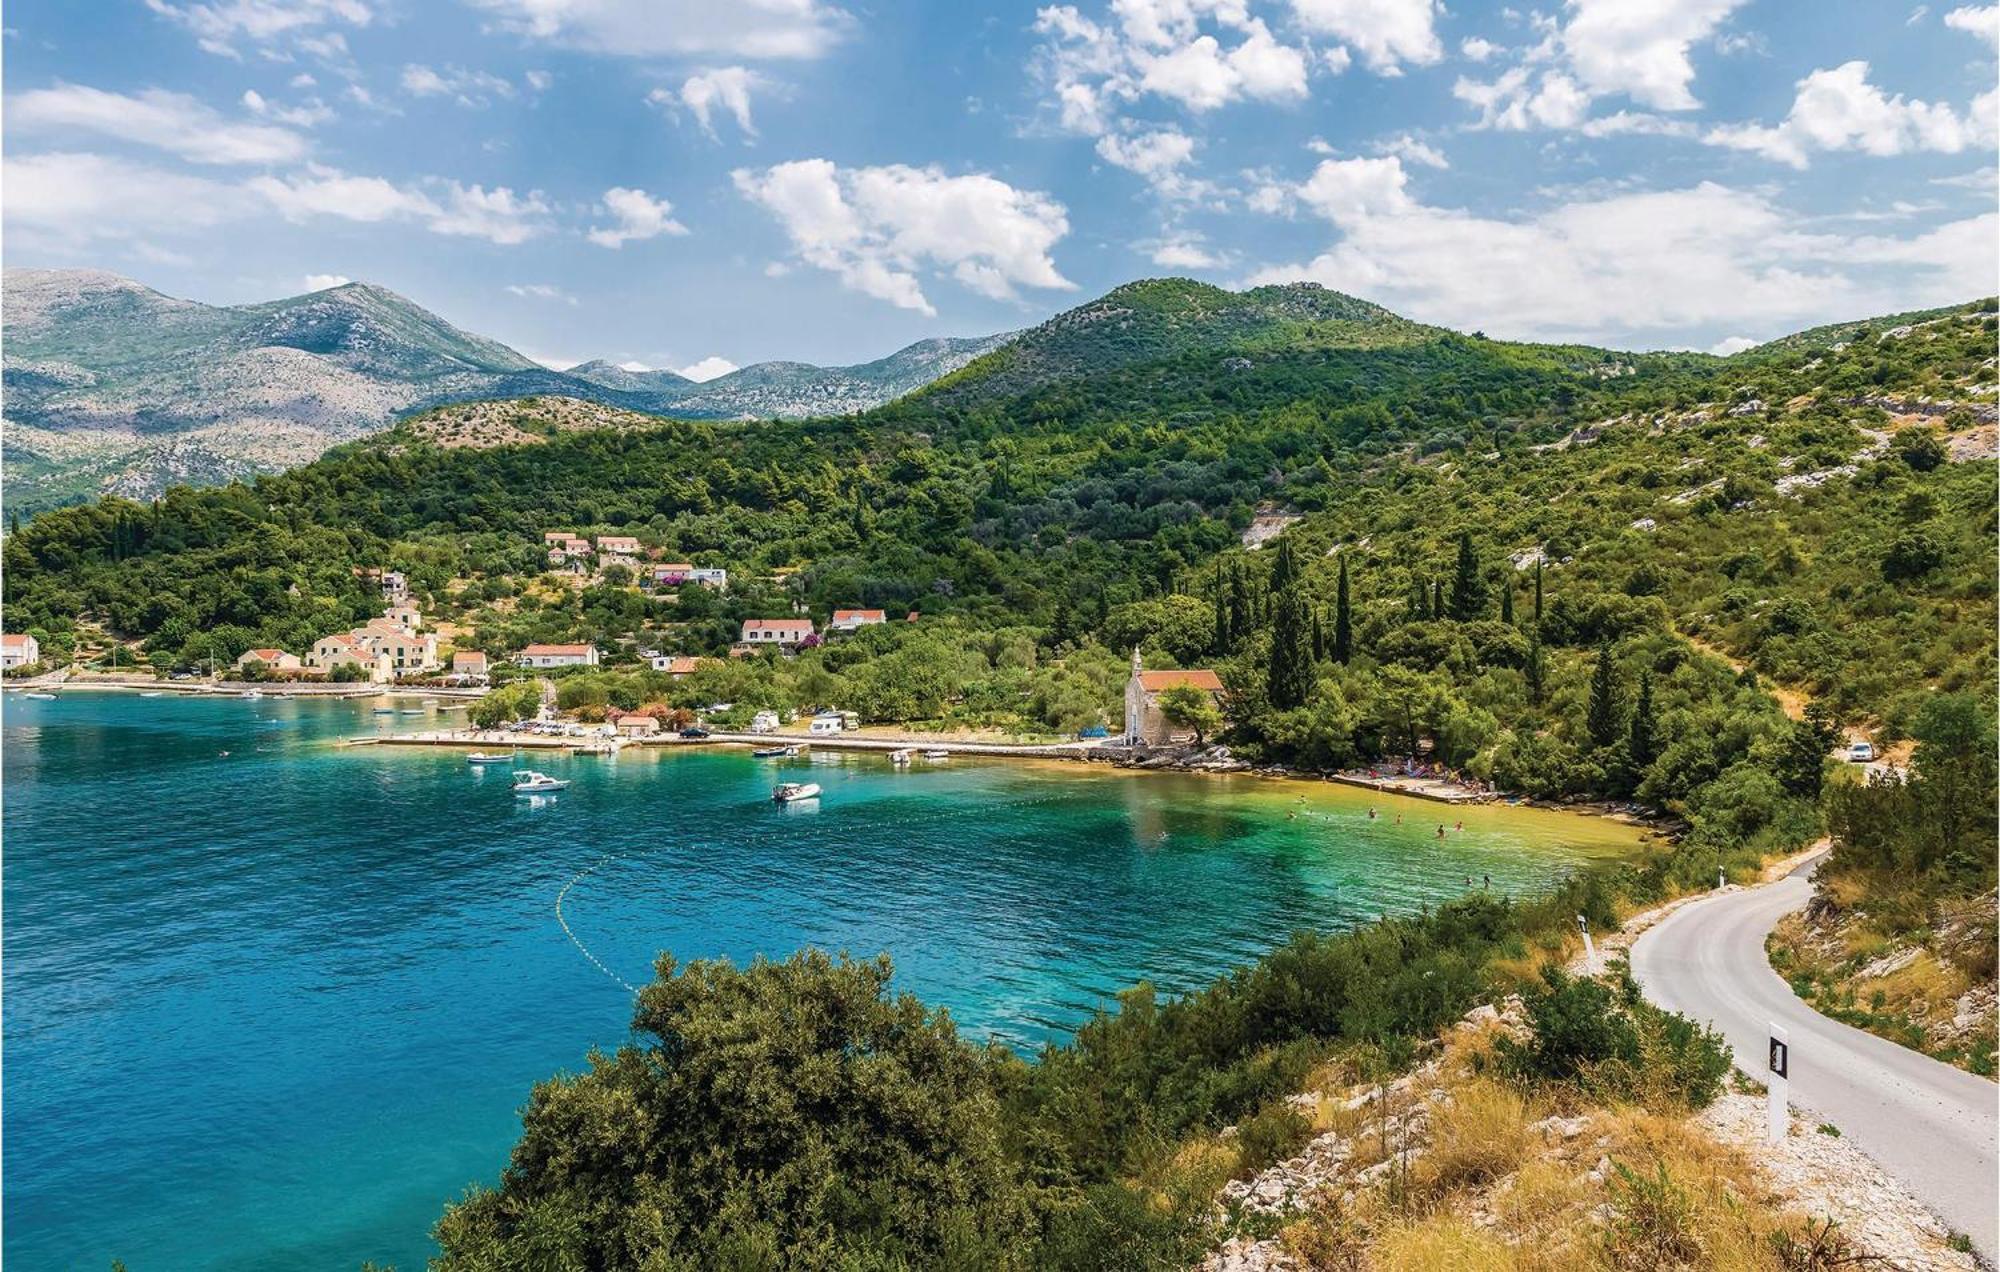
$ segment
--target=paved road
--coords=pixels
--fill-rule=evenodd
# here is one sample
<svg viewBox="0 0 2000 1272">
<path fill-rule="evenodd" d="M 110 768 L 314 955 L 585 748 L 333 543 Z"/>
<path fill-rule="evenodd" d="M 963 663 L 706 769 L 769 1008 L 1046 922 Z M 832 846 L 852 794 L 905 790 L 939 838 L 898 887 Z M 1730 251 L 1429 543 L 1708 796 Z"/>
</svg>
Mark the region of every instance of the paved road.
<svg viewBox="0 0 2000 1272">
<path fill-rule="evenodd" d="M 1809 1008 L 1767 964 L 1764 939 L 1781 917 L 1805 905 L 1812 893 L 1808 866 L 1779 882 L 1688 904 L 1639 937 L 1630 955 L 1632 970 L 1653 1002 L 1720 1028 L 1734 1050 L 1740 1067 L 1755 1078 L 1764 1076 L 1769 1022 L 1777 1022 L 1789 1032 L 1791 1101 L 1833 1124 L 1936 1211 L 1952 1228 L 1967 1233 L 1989 1264 L 2000 1249 L 2000 1199 L 1995 1179 L 2000 1170 L 2000 1085 L 1823 1016 Z"/>
</svg>

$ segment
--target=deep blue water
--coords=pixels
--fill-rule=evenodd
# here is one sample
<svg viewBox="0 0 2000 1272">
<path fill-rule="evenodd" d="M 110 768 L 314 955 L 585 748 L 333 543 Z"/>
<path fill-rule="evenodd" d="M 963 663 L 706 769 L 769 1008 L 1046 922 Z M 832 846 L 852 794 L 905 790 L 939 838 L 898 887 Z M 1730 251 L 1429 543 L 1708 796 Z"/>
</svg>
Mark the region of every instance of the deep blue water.
<svg viewBox="0 0 2000 1272">
<path fill-rule="evenodd" d="M 1622 851 L 1630 836 L 1586 820 L 1503 809 L 1467 811 L 1465 831 L 1436 842 L 1437 806 L 1369 799 L 1345 789 L 959 760 L 898 773 L 878 758 L 817 756 L 781 766 L 827 787 L 818 808 L 774 808 L 766 796 L 779 766 L 730 748 L 533 762 L 577 783 L 552 801 L 514 798 L 503 771 L 476 772 L 455 751 L 332 747 L 333 738 L 424 723 L 350 703 L 172 699 L 74 691 L 53 702 L 4 698 L 4 1256 L 9 1272 L 105 1267 L 118 1256 L 134 1270 L 356 1268 L 365 1258 L 420 1269 L 440 1207 L 470 1184 L 498 1176 L 531 1083 L 627 1038 L 631 983 L 645 980 L 653 956 L 782 956 L 807 943 L 896 958 L 899 985 L 949 1007 L 966 1032 L 1029 1046 L 1057 1036 L 1136 978 L 1184 989 L 1256 956 L 1301 926 L 1336 927 L 1451 896 L 1484 873 L 1506 890 L 1536 889 L 1585 858 Z M 568 884 L 562 912 L 595 966 L 558 924 L 553 902 Z"/>
</svg>

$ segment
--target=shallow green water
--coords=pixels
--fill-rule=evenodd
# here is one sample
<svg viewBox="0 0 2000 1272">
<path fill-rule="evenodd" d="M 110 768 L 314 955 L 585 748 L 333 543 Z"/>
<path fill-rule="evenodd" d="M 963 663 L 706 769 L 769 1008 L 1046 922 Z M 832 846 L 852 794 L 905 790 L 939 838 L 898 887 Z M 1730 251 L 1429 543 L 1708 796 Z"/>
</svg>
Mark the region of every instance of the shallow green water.
<svg viewBox="0 0 2000 1272">
<path fill-rule="evenodd" d="M 1337 928 L 1449 898 L 1489 876 L 1496 891 L 1534 891 L 1588 861 L 1631 852 L 1631 831 L 1578 817 L 1501 807 L 1459 810 L 1332 787 L 958 759 L 899 772 L 875 756 L 758 761 L 735 748 L 532 762 L 577 784 L 549 801 L 514 798 L 501 771 L 477 772 L 455 751 L 331 747 L 334 737 L 429 723 L 346 703 L 186 700 L 72 692 L 53 702 L 4 698 L 6 1263 L 13 1272 L 129 1264 L 135 1269 L 353 1268 L 368 1258 L 421 1268 L 431 1221 L 467 1184 L 496 1177 L 531 1083 L 625 1037 L 630 995 L 654 956 L 782 956 L 807 943 L 895 957 L 900 985 L 950 1009 L 968 1033 L 1028 1046 L 1060 1035 L 1136 978 L 1183 990 L 1255 957 L 1300 927 Z M 823 783 L 817 807 L 774 808 L 767 793 L 779 775 Z"/>
</svg>

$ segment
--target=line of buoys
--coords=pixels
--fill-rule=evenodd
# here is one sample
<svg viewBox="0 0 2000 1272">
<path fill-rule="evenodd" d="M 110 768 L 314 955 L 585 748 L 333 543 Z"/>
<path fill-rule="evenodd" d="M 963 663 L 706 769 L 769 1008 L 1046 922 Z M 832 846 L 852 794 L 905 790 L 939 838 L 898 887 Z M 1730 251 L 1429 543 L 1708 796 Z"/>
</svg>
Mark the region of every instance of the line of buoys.
<svg viewBox="0 0 2000 1272">
<path fill-rule="evenodd" d="M 584 878 L 612 859 L 615 854 L 606 854 L 597 861 L 574 875 L 558 893 L 554 906 L 555 914 L 565 934 L 587 961 L 609 978 L 634 995 L 640 993 L 639 989 L 610 969 L 580 940 L 569 926 L 563 913 L 563 902 L 572 887 Z"/>
</svg>

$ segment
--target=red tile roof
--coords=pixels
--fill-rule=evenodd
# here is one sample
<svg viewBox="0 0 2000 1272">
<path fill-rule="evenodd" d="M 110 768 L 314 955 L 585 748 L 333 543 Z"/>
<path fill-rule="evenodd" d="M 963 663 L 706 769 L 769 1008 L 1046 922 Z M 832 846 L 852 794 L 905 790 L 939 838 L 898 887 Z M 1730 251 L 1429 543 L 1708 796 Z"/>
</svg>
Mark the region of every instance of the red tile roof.
<svg viewBox="0 0 2000 1272">
<path fill-rule="evenodd" d="M 880 609 L 838 609 L 833 612 L 833 622 L 838 623 L 845 620 L 864 621 L 885 621 L 885 612 Z"/>
<path fill-rule="evenodd" d="M 1139 675 L 1142 688 L 1149 693 L 1159 692 L 1169 688 L 1184 685 L 1212 692 L 1219 692 L 1224 688 L 1216 673 L 1208 669 L 1141 671 Z"/>
<path fill-rule="evenodd" d="M 588 655 L 592 647 L 587 644 L 530 644 L 521 651 L 526 656 Z"/>
<path fill-rule="evenodd" d="M 25 634 L 9 633 L 0 635 L 0 647 L 17 648 L 24 648 L 30 638 Z"/>
<path fill-rule="evenodd" d="M 809 619 L 749 619 L 744 621 L 741 629 L 744 634 L 761 631 L 786 632 L 803 632 L 810 634 L 814 627 Z"/>
</svg>

